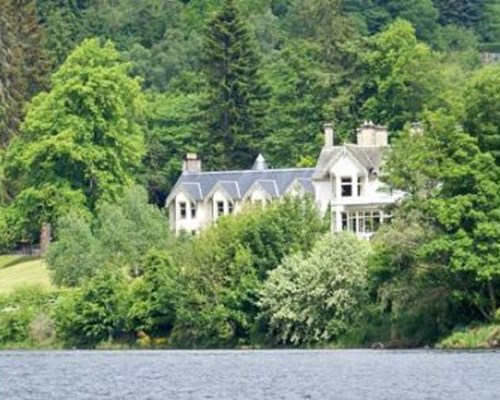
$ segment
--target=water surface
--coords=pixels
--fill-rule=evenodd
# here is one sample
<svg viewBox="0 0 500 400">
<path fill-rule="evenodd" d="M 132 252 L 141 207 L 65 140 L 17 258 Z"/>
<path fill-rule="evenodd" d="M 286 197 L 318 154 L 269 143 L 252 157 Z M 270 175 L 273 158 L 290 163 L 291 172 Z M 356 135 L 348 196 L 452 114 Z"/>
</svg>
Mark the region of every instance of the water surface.
<svg viewBox="0 0 500 400">
<path fill-rule="evenodd" d="M 382 351 L 359 350 L 333 351 L 279 351 L 122 351 L 0 352 L 0 400 L 31 400 L 162 399 L 335 399 L 358 400 L 468 399 L 500 400 L 500 352 Z"/>
</svg>

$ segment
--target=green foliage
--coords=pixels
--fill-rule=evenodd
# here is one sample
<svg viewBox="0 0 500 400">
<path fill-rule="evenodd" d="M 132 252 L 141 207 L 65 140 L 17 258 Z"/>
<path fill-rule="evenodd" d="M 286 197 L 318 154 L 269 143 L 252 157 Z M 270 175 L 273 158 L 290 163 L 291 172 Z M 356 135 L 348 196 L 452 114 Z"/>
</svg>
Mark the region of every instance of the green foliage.
<svg viewBox="0 0 500 400">
<path fill-rule="evenodd" d="M 37 9 L 40 20 L 46 34 L 44 38 L 44 47 L 50 55 L 55 65 L 58 66 L 64 62 L 68 55 L 88 34 L 84 17 L 84 12 L 87 5 L 87 1 L 75 0 L 61 0 L 57 1 L 49 0 L 37 0 Z"/>
<path fill-rule="evenodd" d="M 428 46 L 418 41 L 415 35 L 415 31 L 411 24 L 402 20 L 397 20 L 383 32 L 374 36 L 369 42 L 369 50 L 364 58 L 365 68 L 369 73 L 368 80 L 365 86 L 365 98 L 363 106 L 363 113 L 367 119 L 387 124 L 390 130 L 401 129 L 406 122 L 419 120 L 422 112 L 426 106 L 434 97 L 439 86 L 438 75 L 438 66 L 436 56 Z"/>
<path fill-rule="evenodd" d="M 388 321 L 371 341 L 384 342 L 396 347 L 409 346 L 413 347 L 432 343 L 452 329 L 455 324 L 464 322 L 474 314 L 465 308 L 460 308 L 461 304 L 454 291 L 454 284 L 457 280 L 447 268 L 437 263 L 430 263 L 422 252 L 422 247 L 436 238 L 438 234 L 420 210 L 403 207 L 397 213 L 391 224 L 383 227 L 373 238 L 373 253 L 369 265 L 370 288 L 373 303 L 377 305 L 373 323 L 380 319 Z M 368 326 L 366 336 L 370 334 Z"/>
<path fill-rule="evenodd" d="M 496 164 L 500 166 L 500 111 L 498 105 L 500 98 L 500 66 L 490 66 L 477 71 L 471 80 L 466 91 L 467 102 L 465 107 L 466 111 L 465 115 L 464 128 L 478 139 L 478 144 L 482 151 L 490 152 L 496 160 Z"/>
<path fill-rule="evenodd" d="M 48 268 L 51 273 L 51 279 L 53 283 L 59 286 L 77 286 L 96 274 L 103 266 L 102 249 L 99 242 L 92 233 L 90 224 L 86 220 L 76 213 L 71 213 L 61 218 L 58 222 L 58 240 L 50 246 L 46 258 Z"/>
<path fill-rule="evenodd" d="M 155 206 L 148 204 L 146 191 L 139 187 L 134 187 L 125 191 L 122 199 L 115 203 L 105 203 L 99 208 L 92 225 L 80 215 L 74 213 L 61 218 L 57 225 L 57 239 L 49 248 L 47 255 L 48 268 L 52 273 L 53 282 L 60 286 L 77 286 L 107 267 L 116 269 L 123 268 L 129 271 L 133 275 L 140 274 L 145 257 L 149 251 L 164 249 L 167 245 L 169 236 L 168 227 L 168 221 L 163 212 Z"/>
<path fill-rule="evenodd" d="M 500 343 L 500 326 L 493 324 L 491 325 L 470 327 L 470 328 L 460 330 L 453 333 L 449 336 L 441 340 L 437 345 L 438 348 L 445 349 L 467 349 L 490 348 L 497 348 Z"/>
<path fill-rule="evenodd" d="M 436 235 L 419 249 L 427 261 L 448 268 L 452 274 L 463 279 L 463 285 L 459 292 L 480 310 L 485 318 L 493 318 L 497 307 L 498 287 L 500 280 L 500 265 L 498 244 L 496 239 L 500 233 L 500 186 L 500 171 L 490 154 L 481 152 L 473 138 L 458 128 L 454 119 L 439 113 L 427 115 L 424 134 L 420 135 L 405 134 L 397 141 L 386 167 L 389 174 L 389 182 L 395 187 L 405 190 L 411 194 L 407 201 L 412 207 L 421 211 L 428 222 L 436 231 Z"/>
<path fill-rule="evenodd" d="M 258 146 L 262 136 L 261 126 L 264 113 L 263 102 L 268 94 L 261 80 L 259 70 L 259 60 L 250 33 L 244 24 L 234 0 L 225 0 L 222 8 L 210 22 L 205 41 L 203 60 L 204 70 L 207 79 L 209 99 L 205 113 L 208 121 L 207 133 L 203 139 L 204 151 L 209 169 L 239 168 L 244 169 L 249 167 L 258 153 Z"/>
<path fill-rule="evenodd" d="M 30 330 L 30 325 L 38 316 L 48 312 L 50 304 L 54 297 L 54 295 L 37 287 L 31 287 L 19 289 L 8 295 L 0 296 L 0 346 L 4 346 L 10 344 L 23 344 L 23 342 L 33 342 L 37 338 L 32 337 Z"/>
<path fill-rule="evenodd" d="M 69 209 L 84 209 L 93 211 L 98 203 L 116 198 L 124 188 L 132 183 L 134 170 L 139 166 L 143 152 L 143 136 L 140 122 L 143 104 L 138 81 L 127 76 L 128 65 L 121 63 L 119 54 L 111 43 L 101 44 L 96 40 L 85 40 L 68 58 L 61 68 L 52 76 L 52 90 L 37 95 L 29 106 L 21 135 L 12 142 L 5 156 L 4 174 L 9 192 L 16 197 L 12 206 L 18 214 L 23 237 L 30 242 L 34 241 L 41 222 L 53 222 Z"/>
<path fill-rule="evenodd" d="M 48 61 L 42 43 L 42 31 L 37 19 L 35 0 L 0 0 L 0 7 L 2 13 L 0 21 L 0 147 L 6 147 L 10 139 L 18 134 L 20 121 L 23 116 L 25 103 L 36 93 L 45 88 L 48 69 Z"/>
<path fill-rule="evenodd" d="M 206 100 L 206 95 L 197 86 L 203 86 L 198 75 L 186 74 L 185 79 L 179 79 L 175 85 L 181 85 L 182 89 L 173 90 L 168 93 L 162 94 L 151 93 L 148 97 L 149 103 L 147 114 L 148 125 L 149 129 L 146 134 L 146 142 L 147 152 L 143 162 L 145 169 L 143 177 L 151 198 L 158 206 L 163 206 L 168 193 L 181 173 L 182 161 L 186 153 L 201 150 L 199 140 L 200 134 L 203 130 L 203 115 L 202 110 Z M 194 85 L 192 93 L 187 91 L 186 84 Z"/>
<path fill-rule="evenodd" d="M 484 0 L 433 0 L 440 13 L 440 20 L 444 25 L 451 24 L 461 25 L 469 27 L 476 25 L 482 16 L 483 6 Z"/>
<path fill-rule="evenodd" d="M 142 188 L 137 186 L 126 191 L 121 199 L 115 203 L 106 203 L 99 207 L 95 229 L 95 235 L 102 249 L 101 253 L 105 256 L 105 263 L 128 268 L 132 275 L 140 274 L 144 259 L 149 251 L 164 249 L 167 245 L 170 234 L 168 221 L 164 212 L 153 205 L 148 204 L 147 192 Z"/>
<path fill-rule="evenodd" d="M 127 322 L 131 330 L 144 332 L 149 336 L 167 336 L 171 331 L 174 325 L 176 317 L 176 302 L 180 292 L 179 277 L 179 270 L 173 265 L 171 257 L 167 254 L 163 252 L 151 252 L 144 263 L 143 272 L 142 276 L 134 281 L 131 291 L 131 306 L 127 315 Z"/>
<path fill-rule="evenodd" d="M 500 0 L 484 0 L 483 3 L 483 11 L 482 18 L 478 24 L 478 30 L 484 42 L 495 43 L 496 41 L 497 47 L 498 50 L 498 41 L 500 41 Z"/>
<path fill-rule="evenodd" d="M 318 43 L 321 47 L 324 60 L 331 65 L 342 64 L 343 53 L 342 48 L 351 40 L 358 35 L 355 30 L 353 21 L 344 13 L 343 6 L 343 0 L 297 0 L 292 2 L 288 20 L 288 30 L 295 36 L 308 39 Z"/>
<path fill-rule="evenodd" d="M 67 346 L 75 346 L 79 348 L 92 348 L 102 342 L 115 338 L 125 331 L 125 321 L 128 305 L 126 298 L 126 286 L 121 273 L 107 270 L 100 273 L 80 288 L 65 292 L 58 299 L 54 307 L 54 312 L 53 316 L 57 335 Z"/>
<path fill-rule="evenodd" d="M 343 233 L 333 236 L 329 233 L 317 242 L 309 254 L 305 255 L 298 253 L 285 258 L 280 266 L 271 272 L 262 289 L 260 301 L 263 315 L 268 321 L 271 336 L 278 342 L 295 345 L 315 345 L 333 341 L 353 327 L 358 320 L 367 299 L 367 269 L 368 245 L 349 233 Z"/>
<path fill-rule="evenodd" d="M 286 199 L 284 201 L 268 205 L 265 209 L 255 208 L 243 212 L 233 217 L 221 218 L 216 226 L 203 232 L 188 245 L 181 255 L 179 265 L 183 274 L 184 288 L 178 303 L 176 324 L 173 332 L 172 341 L 178 346 L 189 347 L 195 343 L 199 346 L 207 347 L 233 346 L 237 344 L 247 344 L 255 340 L 258 333 L 257 317 L 258 313 L 257 301 L 259 288 L 268 271 L 276 267 L 286 255 L 297 251 L 308 252 L 318 238 L 327 228 L 319 218 L 312 200 Z"/>
<path fill-rule="evenodd" d="M 322 125 L 328 118 L 324 107 L 330 101 L 332 86 L 332 76 L 321 62 L 320 48 L 309 43 L 305 42 L 297 45 L 291 45 L 278 52 L 264 70 L 264 76 L 270 83 L 270 98 L 268 112 L 265 121 L 265 129 L 269 134 L 263 144 L 263 151 L 273 167 L 286 167 L 297 166 L 302 158 L 310 157 L 315 160 L 321 148 L 323 141 L 321 130 Z"/>
</svg>

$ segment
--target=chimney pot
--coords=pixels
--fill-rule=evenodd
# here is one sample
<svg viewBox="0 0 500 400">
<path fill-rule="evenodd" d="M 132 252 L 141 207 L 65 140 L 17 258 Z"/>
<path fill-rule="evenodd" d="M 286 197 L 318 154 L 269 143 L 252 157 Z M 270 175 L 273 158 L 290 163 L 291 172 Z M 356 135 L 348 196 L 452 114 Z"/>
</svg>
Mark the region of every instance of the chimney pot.
<svg viewBox="0 0 500 400">
<path fill-rule="evenodd" d="M 366 122 L 358 129 L 357 134 L 357 144 L 361 146 L 388 146 L 388 136 L 387 127 L 375 124 L 371 121 Z"/>
<path fill-rule="evenodd" d="M 201 172 L 202 170 L 201 160 L 198 157 L 196 153 L 187 153 L 183 162 L 183 172 Z"/>
</svg>

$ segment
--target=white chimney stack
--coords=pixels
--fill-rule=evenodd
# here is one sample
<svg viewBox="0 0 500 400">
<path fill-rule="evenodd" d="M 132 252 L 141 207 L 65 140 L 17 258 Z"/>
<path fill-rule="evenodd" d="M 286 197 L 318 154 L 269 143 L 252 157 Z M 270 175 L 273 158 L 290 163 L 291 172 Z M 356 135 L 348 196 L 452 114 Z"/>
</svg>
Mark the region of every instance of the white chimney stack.
<svg viewBox="0 0 500 400">
<path fill-rule="evenodd" d="M 333 147 L 334 145 L 334 134 L 333 125 L 330 123 L 325 123 L 323 127 L 324 127 L 324 131 L 325 141 L 324 146 L 328 148 Z"/>
<path fill-rule="evenodd" d="M 199 159 L 198 158 L 196 153 L 187 153 L 184 160 L 183 161 L 183 169 L 182 167 L 183 172 L 193 172 L 198 173 L 202 171 L 201 160 Z"/>
<path fill-rule="evenodd" d="M 387 127 L 375 124 L 371 121 L 365 121 L 365 123 L 358 129 L 357 134 L 357 144 L 361 146 L 388 146 L 388 134 Z"/>
</svg>

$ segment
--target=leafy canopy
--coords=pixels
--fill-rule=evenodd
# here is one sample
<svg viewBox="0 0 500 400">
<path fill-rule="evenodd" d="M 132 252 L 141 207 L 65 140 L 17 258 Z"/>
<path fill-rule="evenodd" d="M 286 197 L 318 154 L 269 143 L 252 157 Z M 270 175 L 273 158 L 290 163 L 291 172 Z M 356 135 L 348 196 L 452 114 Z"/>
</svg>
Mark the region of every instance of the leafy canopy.
<svg viewBox="0 0 500 400">
<path fill-rule="evenodd" d="M 270 332 L 277 342 L 287 343 L 295 345 L 322 343 L 336 339 L 353 326 L 359 317 L 364 303 L 367 299 L 367 264 L 369 248 L 367 243 L 359 240 L 352 233 L 341 233 L 337 235 L 327 234 L 316 243 L 309 254 L 296 253 L 285 258 L 280 266 L 269 273 L 261 291 L 260 304 L 264 318 L 268 320 Z"/>
<path fill-rule="evenodd" d="M 12 142 L 5 156 L 4 172 L 8 191 L 15 199 L 13 205 L 20 216 L 21 229 L 28 240 L 32 240 L 42 222 L 52 222 L 72 208 L 94 211 L 99 202 L 113 200 L 122 192 L 123 188 L 132 184 L 135 171 L 139 167 L 143 151 L 143 135 L 141 125 L 143 103 L 139 80 L 128 76 L 129 65 L 122 63 L 119 54 L 110 41 L 102 45 L 97 39 L 88 39 L 76 48 L 52 78 L 52 87 L 50 91 L 41 93 L 34 98 L 28 108 L 21 135 Z"/>
</svg>

